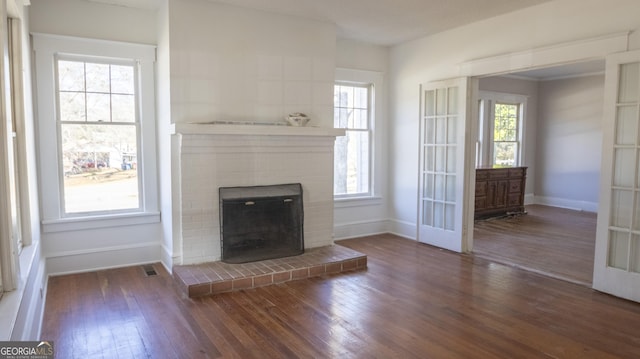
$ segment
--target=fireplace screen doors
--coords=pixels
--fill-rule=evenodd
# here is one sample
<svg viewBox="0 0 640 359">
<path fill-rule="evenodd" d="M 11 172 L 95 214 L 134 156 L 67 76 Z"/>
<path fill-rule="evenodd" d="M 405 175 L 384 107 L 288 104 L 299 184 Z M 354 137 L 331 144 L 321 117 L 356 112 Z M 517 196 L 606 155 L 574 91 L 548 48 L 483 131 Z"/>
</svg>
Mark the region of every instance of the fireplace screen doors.
<svg viewBox="0 0 640 359">
<path fill-rule="evenodd" d="M 229 263 L 242 263 L 298 255 L 304 252 L 302 187 L 300 183 L 263 186 L 241 187 L 223 187 L 219 188 L 220 206 L 221 240 L 222 261 Z"/>
</svg>

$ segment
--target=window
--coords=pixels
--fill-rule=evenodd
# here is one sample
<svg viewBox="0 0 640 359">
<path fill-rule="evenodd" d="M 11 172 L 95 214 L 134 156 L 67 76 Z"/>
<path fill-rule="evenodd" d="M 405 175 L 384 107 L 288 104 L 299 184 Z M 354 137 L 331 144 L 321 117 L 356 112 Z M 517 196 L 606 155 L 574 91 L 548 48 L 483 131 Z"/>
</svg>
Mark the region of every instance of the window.
<svg viewBox="0 0 640 359">
<path fill-rule="evenodd" d="M 33 40 L 38 106 L 38 147 L 40 182 L 42 197 L 42 220 L 44 232 L 52 232 L 148 223 L 156 223 L 161 219 L 158 209 L 155 132 L 154 72 L 155 50 L 154 46 L 33 33 Z"/>
<path fill-rule="evenodd" d="M 476 163 L 476 167 L 513 167 L 520 166 L 522 162 L 522 142 L 524 118 L 526 103 L 526 97 L 521 95 L 487 92 L 482 91 L 480 95 L 479 110 L 479 128 Z"/>
<path fill-rule="evenodd" d="M 517 165 L 519 150 L 519 105 L 515 104 L 495 103 L 494 109 L 493 132 L 493 166 L 513 167 Z"/>
<path fill-rule="evenodd" d="M 334 86 L 334 127 L 346 129 L 346 136 L 337 137 L 334 152 L 334 195 L 340 197 L 369 196 L 371 192 L 371 173 L 370 169 L 371 157 L 371 122 L 372 84 L 355 84 L 339 83 Z"/>
<path fill-rule="evenodd" d="M 136 68 L 132 62 L 89 62 L 72 58 L 60 57 L 57 61 L 57 78 L 58 122 L 60 137 L 59 161 L 62 165 L 63 181 L 63 208 L 65 214 L 128 210 L 139 209 L 140 205 L 137 146 L 139 134 L 136 106 Z"/>
</svg>

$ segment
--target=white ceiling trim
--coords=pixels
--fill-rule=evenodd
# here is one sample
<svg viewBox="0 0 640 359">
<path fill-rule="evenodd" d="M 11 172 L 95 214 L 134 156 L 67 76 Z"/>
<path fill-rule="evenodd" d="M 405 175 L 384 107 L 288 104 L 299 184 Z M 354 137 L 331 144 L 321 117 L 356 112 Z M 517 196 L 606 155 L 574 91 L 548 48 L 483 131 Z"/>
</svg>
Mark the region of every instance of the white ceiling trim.
<svg viewBox="0 0 640 359">
<path fill-rule="evenodd" d="M 574 62 L 601 59 L 610 54 L 628 50 L 628 40 L 630 32 L 627 31 L 574 41 L 555 44 L 523 51 L 471 60 L 458 65 L 459 76 L 479 76 L 498 75 L 552 66 L 574 63 Z"/>
<path fill-rule="evenodd" d="M 550 76 L 541 78 L 523 75 L 519 75 L 518 73 L 514 74 L 508 74 L 501 77 L 503 77 L 521 80 L 534 81 L 542 82 L 560 80 L 569 79 L 573 78 L 586 77 L 600 75 L 604 75 L 605 71 L 597 71 L 593 72 L 583 72 L 574 74 L 570 74 L 555 76 Z"/>
</svg>

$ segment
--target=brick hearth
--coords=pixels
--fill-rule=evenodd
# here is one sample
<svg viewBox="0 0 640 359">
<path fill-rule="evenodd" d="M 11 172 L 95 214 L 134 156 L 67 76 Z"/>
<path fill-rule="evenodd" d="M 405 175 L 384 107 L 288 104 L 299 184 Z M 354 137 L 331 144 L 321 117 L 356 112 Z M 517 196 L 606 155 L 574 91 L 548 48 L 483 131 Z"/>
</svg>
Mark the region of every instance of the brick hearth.
<svg viewBox="0 0 640 359">
<path fill-rule="evenodd" d="M 367 263 L 367 255 L 339 245 L 330 245 L 316 248 L 307 249 L 304 254 L 296 256 L 241 264 L 230 264 L 222 262 L 214 262 L 190 265 L 178 265 L 173 267 L 173 277 L 179 288 L 190 297 L 204 296 L 219 293 L 252 288 L 312 277 L 349 271 L 366 269 Z"/>
</svg>

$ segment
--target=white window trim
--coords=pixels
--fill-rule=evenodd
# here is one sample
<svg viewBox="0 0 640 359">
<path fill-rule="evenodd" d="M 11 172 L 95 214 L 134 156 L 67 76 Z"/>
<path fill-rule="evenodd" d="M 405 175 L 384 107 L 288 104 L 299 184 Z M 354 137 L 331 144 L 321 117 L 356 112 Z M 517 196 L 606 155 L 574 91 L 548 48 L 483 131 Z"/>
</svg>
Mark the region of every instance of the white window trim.
<svg viewBox="0 0 640 359">
<path fill-rule="evenodd" d="M 43 231 L 52 232 L 135 224 L 155 223 L 160 221 L 158 197 L 155 114 L 155 82 L 154 78 L 155 46 L 34 33 L 32 34 L 35 57 L 37 92 L 38 102 L 37 106 L 38 146 Z M 55 63 L 57 53 L 88 58 L 92 56 L 103 58 L 124 59 L 133 59 L 139 62 L 140 140 L 140 161 L 142 165 L 140 174 L 142 183 L 142 201 L 140 209 L 129 213 L 95 214 L 79 217 L 65 217 L 62 208 L 60 165 L 58 155 L 58 140 L 56 118 L 56 108 Z"/>
<path fill-rule="evenodd" d="M 372 92 L 370 95 L 371 100 L 370 109 L 370 143 L 369 192 L 365 194 L 354 194 L 334 195 L 334 199 L 337 207 L 349 207 L 364 204 L 368 204 L 373 201 L 377 203 L 381 201 L 379 183 L 381 183 L 378 172 L 381 167 L 377 163 L 381 160 L 382 156 L 379 152 L 381 140 L 379 131 L 376 131 L 378 121 L 381 121 L 383 90 L 383 74 L 379 72 L 363 70 L 358 70 L 342 68 L 337 68 L 335 74 L 335 84 L 342 84 L 371 85 Z"/>
<path fill-rule="evenodd" d="M 525 161 L 525 148 L 524 137 L 526 122 L 527 101 L 528 97 L 523 95 L 497 92 L 487 91 L 479 91 L 479 100 L 490 104 L 490 106 L 479 106 L 479 129 L 477 145 L 477 150 L 476 167 L 489 167 L 493 166 L 493 141 L 494 123 L 491 121 L 495 103 L 520 104 L 519 112 L 518 135 L 519 146 L 516 160 L 517 162 L 516 166 L 522 166 Z"/>
</svg>

